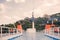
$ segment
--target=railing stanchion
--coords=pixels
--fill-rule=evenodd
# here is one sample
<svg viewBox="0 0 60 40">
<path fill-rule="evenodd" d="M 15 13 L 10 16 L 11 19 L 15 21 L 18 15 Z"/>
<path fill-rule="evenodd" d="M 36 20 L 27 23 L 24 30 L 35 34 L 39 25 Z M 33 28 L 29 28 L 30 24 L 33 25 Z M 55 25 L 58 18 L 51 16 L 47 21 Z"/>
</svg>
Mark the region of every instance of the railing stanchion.
<svg viewBox="0 0 60 40">
<path fill-rule="evenodd" d="M 1 39 L 2 37 L 2 26 L 1 28 Z"/>
<path fill-rule="evenodd" d="M 10 28 L 8 28 L 9 32 L 9 37 L 10 35 Z"/>
<path fill-rule="evenodd" d="M 53 36 L 54 34 L 54 27 L 52 30 Z"/>
<path fill-rule="evenodd" d="M 58 29 L 58 37 L 59 35 L 59 27 Z"/>
<path fill-rule="evenodd" d="M 45 35 L 46 33 L 46 28 L 45 30 Z"/>
</svg>

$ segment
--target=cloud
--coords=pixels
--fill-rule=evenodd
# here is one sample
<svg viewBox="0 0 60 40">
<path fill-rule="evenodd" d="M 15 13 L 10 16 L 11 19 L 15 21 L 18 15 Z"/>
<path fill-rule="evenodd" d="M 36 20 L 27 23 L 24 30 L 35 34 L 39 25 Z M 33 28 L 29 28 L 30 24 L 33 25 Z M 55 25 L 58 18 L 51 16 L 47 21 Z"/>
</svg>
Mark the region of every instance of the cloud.
<svg viewBox="0 0 60 40">
<path fill-rule="evenodd" d="M 4 15 L 3 18 L 10 20 L 12 19 L 10 16 Z"/>
<path fill-rule="evenodd" d="M 59 2 L 59 0 L 53 0 L 53 4 L 58 4 Z"/>
<path fill-rule="evenodd" d="M 6 0 L 7 2 L 11 2 L 13 0 Z"/>
<path fill-rule="evenodd" d="M 2 3 L 0 3 L 0 13 L 4 13 L 5 11 L 5 5 Z"/>
<path fill-rule="evenodd" d="M 24 3 L 26 1 L 24 0 L 13 0 L 17 3 Z"/>
<path fill-rule="evenodd" d="M 0 0 L 0 3 L 3 3 L 7 0 Z"/>
<path fill-rule="evenodd" d="M 11 2 L 20 3 L 24 3 L 26 1 L 24 0 L 6 0 L 7 2 Z"/>
<path fill-rule="evenodd" d="M 11 17 L 6 15 L 7 14 L 2 14 L 0 18 L 0 24 L 6 24 L 11 23 Z"/>
<path fill-rule="evenodd" d="M 43 5 L 48 6 L 53 6 L 59 4 L 59 0 L 45 0 L 43 3 Z"/>
<path fill-rule="evenodd" d="M 42 13 L 42 9 L 38 7 L 38 8 L 35 9 L 30 13 L 34 12 L 35 17 L 40 17 L 38 16 L 42 17 L 42 14 L 39 13 Z M 38 14 L 37 15 L 37 13 L 38 13 Z"/>
<path fill-rule="evenodd" d="M 0 21 L 1 23 L 0 24 L 4 24 L 13 23 L 21 19 L 19 18 L 21 17 L 15 16 L 14 16 L 2 15 Z"/>
<path fill-rule="evenodd" d="M 12 18 L 16 20 L 19 20 L 21 18 L 17 16 L 13 16 Z"/>
<path fill-rule="evenodd" d="M 60 0 L 6 0 L 6 2 L 4 2 L 0 3 L 0 13 L 2 13 L 5 13 L 3 14 L 1 15 L 1 14 L 0 15 L 1 18 L 2 16 L 2 15 L 6 15 L 8 15 L 3 17 L 5 18 L 1 19 L 0 23 L 3 23 L 1 22 L 6 23 L 13 22 L 17 20 L 22 19 L 26 17 L 31 17 L 32 14 L 33 2 L 35 2 L 34 7 L 35 5 L 34 9 L 35 7 L 34 14 L 35 17 L 43 16 L 45 14 L 49 14 L 49 15 L 54 13 L 55 15 L 56 12 L 60 12 Z M 5 4 L 4 5 L 4 3 L 5 3 Z M 6 20 L 5 21 L 5 19 L 6 19 Z"/>
</svg>

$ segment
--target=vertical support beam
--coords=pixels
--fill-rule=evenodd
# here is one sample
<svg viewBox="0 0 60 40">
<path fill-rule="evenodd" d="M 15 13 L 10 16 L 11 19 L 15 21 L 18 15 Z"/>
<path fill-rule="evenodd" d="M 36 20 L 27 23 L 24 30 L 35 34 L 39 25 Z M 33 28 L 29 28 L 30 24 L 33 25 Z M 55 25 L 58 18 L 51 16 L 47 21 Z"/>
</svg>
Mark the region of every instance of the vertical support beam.
<svg viewBox="0 0 60 40">
<path fill-rule="evenodd" d="M 1 39 L 2 37 L 2 26 L 1 28 Z"/>
<path fill-rule="evenodd" d="M 53 36 L 54 34 L 54 27 L 52 33 L 53 31 Z M 52 21 L 52 26 L 53 24 L 53 19 Z"/>
<path fill-rule="evenodd" d="M 11 29 L 13 30 L 12 34 L 14 34 L 14 28 Z"/>
<path fill-rule="evenodd" d="M 58 28 L 58 37 L 59 35 L 59 26 Z"/>
<path fill-rule="evenodd" d="M 15 34 L 15 28 L 13 28 L 13 34 Z"/>
<path fill-rule="evenodd" d="M 45 30 L 45 35 L 46 33 L 46 28 Z"/>
<path fill-rule="evenodd" d="M 18 34 L 18 30 L 17 28 L 17 32 Z"/>
<path fill-rule="evenodd" d="M 10 28 L 8 28 L 9 32 L 9 37 L 10 35 Z"/>
<path fill-rule="evenodd" d="M 53 24 L 53 19 L 52 21 L 52 26 Z"/>
<path fill-rule="evenodd" d="M 47 23 L 49 23 L 48 20 Z"/>
</svg>

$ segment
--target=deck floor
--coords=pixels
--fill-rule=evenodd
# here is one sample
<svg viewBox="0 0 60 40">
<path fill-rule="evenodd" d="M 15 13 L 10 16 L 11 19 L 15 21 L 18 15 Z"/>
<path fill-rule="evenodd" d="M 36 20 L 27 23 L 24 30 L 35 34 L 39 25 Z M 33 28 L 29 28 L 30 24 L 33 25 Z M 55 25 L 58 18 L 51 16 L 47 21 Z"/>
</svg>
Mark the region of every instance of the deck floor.
<svg viewBox="0 0 60 40">
<path fill-rule="evenodd" d="M 47 35 L 55 38 L 60 39 L 60 32 L 59 34 L 54 32 L 50 32 L 48 33 L 44 33 Z"/>
<path fill-rule="evenodd" d="M 14 34 L 10 34 L 10 36 L 7 32 L 7 34 L 3 34 L 1 38 L 1 34 L 0 36 L 0 40 L 6 40 L 14 37 L 19 35 L 23 35 L 20 33 Z"/>
</svg>

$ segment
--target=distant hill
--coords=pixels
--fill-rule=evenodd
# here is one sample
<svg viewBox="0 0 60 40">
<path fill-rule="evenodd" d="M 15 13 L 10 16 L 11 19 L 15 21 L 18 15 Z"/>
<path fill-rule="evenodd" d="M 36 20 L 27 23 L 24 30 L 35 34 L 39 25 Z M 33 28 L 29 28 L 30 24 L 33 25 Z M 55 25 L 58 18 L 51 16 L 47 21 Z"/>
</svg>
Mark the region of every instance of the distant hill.
<svg viewBox="0 0 60 40">
<path fill-rule="evenodd" d="M 60 25 L 60 13 L 57 13 L 50 16 L 50 21 L 52 21 L 53 19 L 54 24 L 59 25 Z"/>
<path fill-rule="evenodd" d="M 60 13 L 57 13 L 50 16 L 50 18 L 51 20 L 58 19 L 59 22 L 60 18 Z"/>
</svg>

